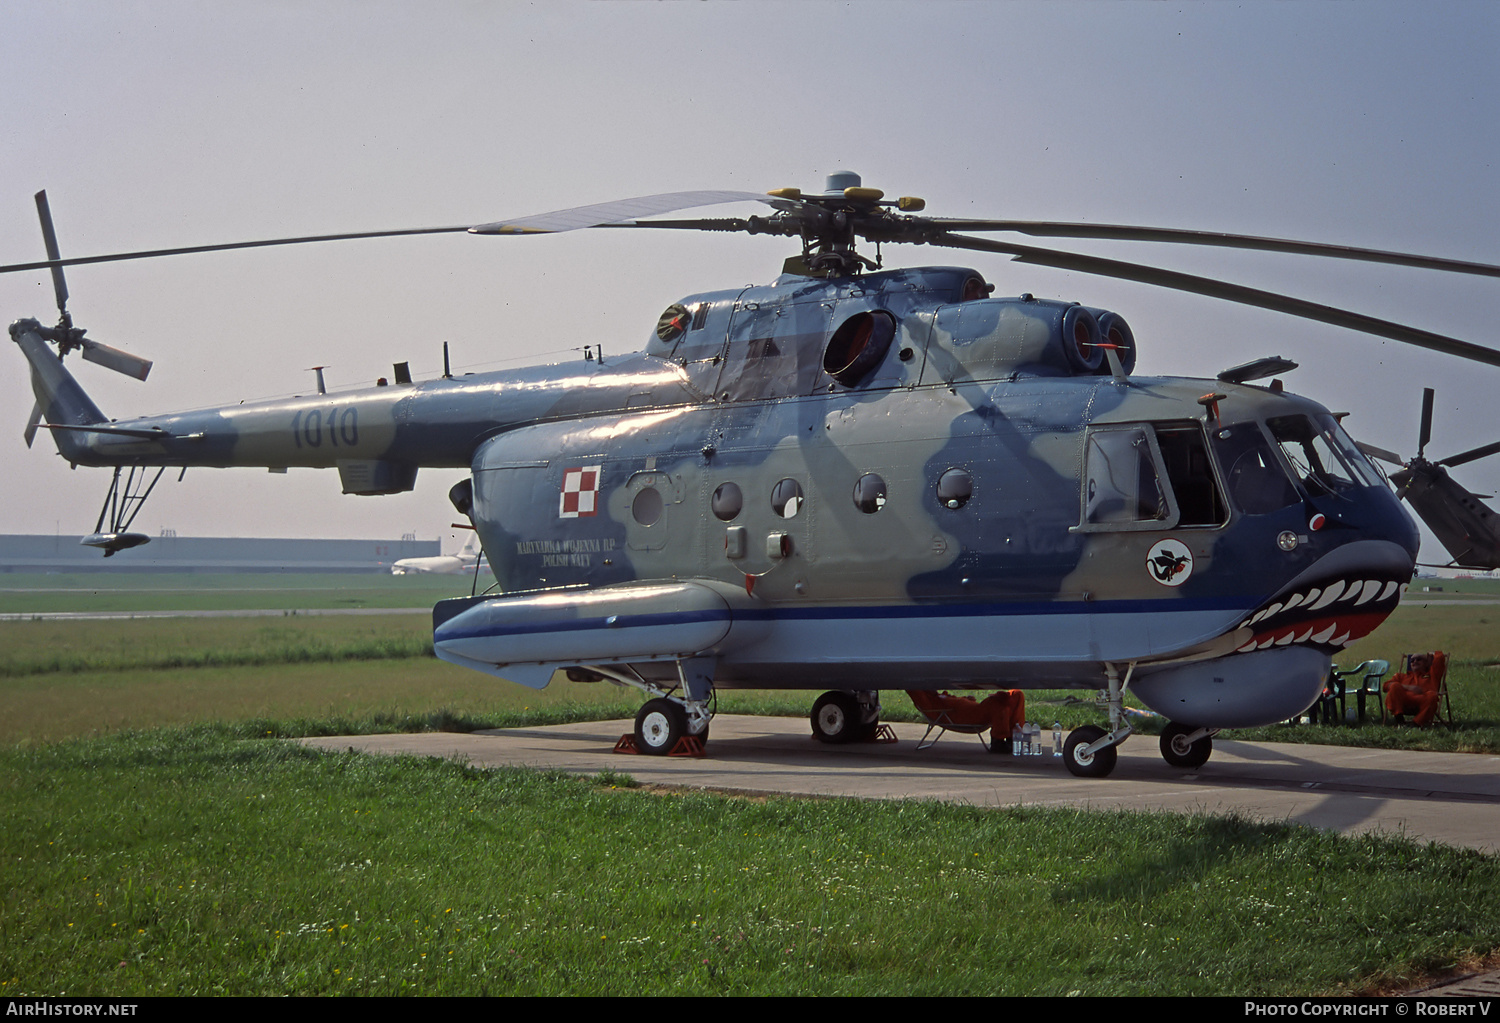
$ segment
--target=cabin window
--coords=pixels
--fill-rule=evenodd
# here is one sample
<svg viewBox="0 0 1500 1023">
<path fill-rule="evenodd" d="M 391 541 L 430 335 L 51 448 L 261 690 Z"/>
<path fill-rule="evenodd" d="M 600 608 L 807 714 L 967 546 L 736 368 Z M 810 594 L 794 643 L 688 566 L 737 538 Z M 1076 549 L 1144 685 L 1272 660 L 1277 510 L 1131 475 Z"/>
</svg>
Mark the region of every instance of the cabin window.
<svg viewBox="0 0 1500 1023">
<path fill-rule="evenodd" d="M 1178 526 L 1218 526 L 1228 521 L 1227 509 L 1210 460 L 1202 430 L 1197 423 L 1185 423 L 1180 425 L 1156 424 L 1154 429 L 1166 474 L 1179 509 Z"/>
<path fill-rule="evenodd" d="M 636 522 L 644 526 L 650 526 L 654 524 L 661 518 L 664 507 L 664 503 L 661 493 L 653 487 L 646 487 L 638 492 L 632 503 L 632 514 Z"/>
<path fill-rule="evenodd" d="M 882 477 L 876 474 L 865 474 L 856 482 L 853 493 L 853 502 L 858 510 L 867 514 L 874 514 L 883 508 L 887 499 L 887 491 L 886 484 Z"/>
<path fill-rule="evenodd" d="M 722 521 L 731 521 L 739 515 L 743 507 L 743 495 L 740 487 L 732 482 L 726 482 L 718 487 L 714 492 L 711 499 L 711 509 L 714 515 Z"/>
<path fill-rule="evenodd" d="M 789 478 L 784 478 L 774 486 L 771 497 L 772 510 L 780 517 L 790 519 L 797 515 L 803 502 L 803 492 L 801 486 L 796 480 Z"/>
<path fill-rule="evenodd" d="M 973 477 L 966 469 L 953 468 L 944 472 L 937 482 L 936 494 L 940 504 L 947 509 L 956 510 L 967 504 L 973 495 Z"/>
<path fill-rule="evenodd" d="M 1177 524 L 1177 512 L 1170 489 L 1166 483 L 1154 437 L 1145 425 L 1097 428 L 1090 432 L 1086 450 L 1084 525 L 1114 528 L 1167 528 Z"/>
<path fill-rule="evenodd" d="M 1250 515 L 1267 514 L 1300 502 L 1301 498 L 1276 457 L 1258 424 L 1246 421 L 1213 432 L 1213 445 L 1224 474 L 1230 503 L 1242 513 Z"/>
</svg>

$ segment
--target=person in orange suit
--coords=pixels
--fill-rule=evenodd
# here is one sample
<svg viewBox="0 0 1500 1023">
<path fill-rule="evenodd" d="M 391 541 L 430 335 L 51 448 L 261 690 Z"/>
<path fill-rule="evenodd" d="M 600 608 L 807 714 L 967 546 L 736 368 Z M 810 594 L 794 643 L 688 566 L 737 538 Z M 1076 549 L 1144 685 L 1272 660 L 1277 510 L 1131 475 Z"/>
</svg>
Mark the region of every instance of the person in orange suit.
<svg viewBox="0 0 1500 1023">
<path fill-rule="evenodd" d="M 1013 726 L 1025 722 L 1025 703 L 1024 692 L 1020 690 L 999 690 L 981 702 L 969 697 L 929 691 L 907 691 L 917 709 L 934 722 L 939 714 L 945 714 L 948 722 L 955 726 L 989 726 L 992 752 L 1007 754 L 1011 752 L 1011 734 Z"/>
<path fill-rule="evenodd" d="M 1416 654 L 1411 657 L 1408 671 L 1393 676 L 1383 687 L 1386 697 L 1387 710 L 1399 720 L 1404 714 L 1414 714 L 1413 724 L 1420 727 L 1430 724 L 1436 714 L 1440 699 L 1440 686 L 1446 671 L 1446 653 L 1439 651 L 1431 654 Z"/>
</svg>

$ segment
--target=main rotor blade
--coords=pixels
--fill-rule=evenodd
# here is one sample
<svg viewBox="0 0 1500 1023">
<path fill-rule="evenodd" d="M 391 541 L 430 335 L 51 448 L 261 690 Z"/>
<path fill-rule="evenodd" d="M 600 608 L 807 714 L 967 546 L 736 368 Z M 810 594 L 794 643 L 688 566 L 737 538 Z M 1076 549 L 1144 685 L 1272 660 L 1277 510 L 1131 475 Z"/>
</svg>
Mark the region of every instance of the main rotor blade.
<svg viewBox="0 0 1500 1023">
<path fill-rule="evenodd" d="M 1500 440 L 1441 460 L 1436 464 L 1446 466 L 1455 466 L 1486 457 L 1493 454 L 1500 453 Z"/>
<path fill-rule="evenodd" d="M 1365 455 L 1385 461 L 1391 464 L 1404 467 L 1406 463 L 1398 454 L 1362 441 L 1355 441 L 1356 445 Z"/>
<path fill-rule="evenodd" d="M 52 258 L 46 261 L 5 265 L 0 265 L 0 274 L 50 268 L 56 271 L 65 266 L 154 258 L 174 255 L 289 245 L 317 242 L 449 233 L 465 233 L 471 229 L 467 226 L 452 226 L 281 238 L 231 243 L 136 251 L 66 259 Z"/>
<path fill-rule="evenodd" d="M 27 447 L 32 447 L 36 433 L 43 415 L 43 410 L 39 402 L 34 402 L 23 436 Z"/>
<path fill-rule="evenodd" d="M 45 189 L 35 194 L 34 198 L 41 223 L 45 247 L 49 261 L 56 261 L 61 258 Z M 68 293 L 63 270 L 61 265 L 51 265 L 51 271 L 58 308 L 61 316 L 66 317 L 66 304 Z"/>
<path fill-rule="evenodd" d="M 1399 252 L 1257 236 L 1179 229 L 1041 221 L 977 220 L 932 218 L 931 222 L 948 231 L 1012 231 L 1033 236 L 1141 241 L 1200 245 L 1301 254 L 1366 261 L 1496 277 L 1500 277 L 1500 266 Z"/>
<path fill-rule="evenodd" d="M 86 360 L 131 377 L 145 381 L 154 363 L 124 351 L 83 337 L 80 341 L 83 350 L 82 357 Z"/>
<path fill-rule="evenodd" d="M 618 223 L 685 209 L 735 202 L 753 201 L 776 205 L 779 201 L 764 193 L 718 190 L 665 193 L 578 207 L 477 226 L 469 229 L 472 234 L 521 234 L 554 233 Z"/>
<path fill-rule="evenodd" d="M 1431 437 L 1431 428 L 1435 391 L 1431 388 L 1424 388 L 1419 430 L 1419 444 L 1416 458 L 1422 458 L 1425 448 Z"/>
<path fill-rule="evenodd" d="M 928 240 L 933 245 L 1008 254 L 1020 261 L 1159 286 L 1281 312 L 1390 339 L 1500 367 L 1500 351 L 1431 332 L 1345 310 L 1208 278 L 1120 261 L 958 235 L 943 235 Z"/>
</svg>

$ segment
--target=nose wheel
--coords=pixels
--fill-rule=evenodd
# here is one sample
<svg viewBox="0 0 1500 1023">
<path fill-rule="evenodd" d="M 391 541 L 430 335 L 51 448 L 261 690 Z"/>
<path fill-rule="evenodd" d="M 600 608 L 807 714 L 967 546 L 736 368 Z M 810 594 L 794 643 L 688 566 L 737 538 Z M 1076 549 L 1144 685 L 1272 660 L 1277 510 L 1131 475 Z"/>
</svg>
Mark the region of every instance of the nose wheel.
<svg viewBox="0 0 1500 1023">
<path fill-rule="evenodd" d="M 1160 737 L 1160 751 L 1165 761 L 1171 766 L 1188 769 L 1201 766 L 1209 760 L 1212 750 L 1212 736 L 1216 730 L 1205 729 L 1197 726 L 1171 722 L 1163 730 Z"/>
</svg>

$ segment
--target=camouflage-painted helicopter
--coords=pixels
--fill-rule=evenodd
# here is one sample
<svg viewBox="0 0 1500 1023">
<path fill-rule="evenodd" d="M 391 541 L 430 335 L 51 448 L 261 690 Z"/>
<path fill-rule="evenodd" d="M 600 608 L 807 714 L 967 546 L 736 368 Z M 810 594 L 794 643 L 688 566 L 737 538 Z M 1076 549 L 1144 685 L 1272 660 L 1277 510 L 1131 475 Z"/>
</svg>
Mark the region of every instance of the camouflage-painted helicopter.
<svg viewBox="0 0 1500 1023">
<path fill-rule="evenodd" d="M 921 199 L 891 200 L 841 171 L 822 194 L 699 192 L 655 196 L 472 227 L 379 233 L 523 234 L 600 227 L 734 231 L 800 238 L 801 250 L 772 284 L 688 296 L 669 305 L 637 354 L 494 373 L 413 382 L 399 365 L 393 385 L 114 422 L 101 413 L 59 361 L 69 351 L 142 377 L 150 364 L 83 338 L 66 313 L 65 264 L 328 239 L 301 238 L 60 260 L 41 197 L 49 260 L 0 270 L 53 269 L 62 319 L 57 328 L 22 319 L 9 329 L 31 364 L 36 399 L 62 455 L 75 464 L 115 466 L 115 481 L 91 542 L 109 552 L 146 540 L 128 524 L 164 466 L 337 467 L 346 494 L 409 491 L 420 466 L 471 469 L 449 496 L 476 529 L 497 582 L 491 593 L 441 602 L 434 610 L 434 643 L 440 658 L 537 688 L 558 672 L 635 687 L 650 695 L 635 722 L 643 751 L 664 754 L 689 735 L 707 739 L 716 687 L 827 689 L 812 710 L 813 733 L 829 743 L 863 738 L 876 729 L 881 689 L 1094 688 L 1109 724 L 1072 730 L 1064 759 L 1075 775 L 1106 776 L 1131 728 L 1122 712 L 1125 689 L 1170 720 L 1161 753 L 1180 767 L 1204 763 L 1218 729 L 1277 722 L 1305 709 L 1321 691 L 1334 653 L 1374 629 L 1395 607 L 1417 557 L 1418 534 L 1396 497 L 1326 409 L 1264 380 L 1294 365 L 1269 357 L 1205 380 L 1134 376 L 1135 338 L 1119 314 L 1026 295 L 997 299 L 979 271 L 954 266 L 888 270 L 855 250 L 859 241 L 968 249 L 1209 295 L 1304 316 L 1500 366 L 1500 352 L 1383 320 L 1190 275 L 964 234 L 971 231 L 1182 242 L 1334 256 L 1500 276 L 1494 266 L 1282 240 L 1141 228 L 921 217 Z M 640 220 L 677 210 L 752 199 L 773 212 L 741 219 Z"/>
<path fill-rule="evenodd" d="M 1363 443 L 1359 445 L 1366 454 L 1402 467 L 1390 477 L 1399 497 L 1408 501 L 1428 525 L 1453 558 L 1449 566 L 1485 570 L 1500 568 L 1500 517 L 1479 498 L 1452 479 L 1446 469 L 1500 453 L 1500 442 L 1494 442 L 1433 462 L 1424 457 L 1425 447 L 1430 439 L 1434 397 L 1434 389 L 1424 388 L 1417 454 L 1408 461 L 1387 450 Z"/>
</svg>

